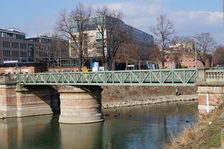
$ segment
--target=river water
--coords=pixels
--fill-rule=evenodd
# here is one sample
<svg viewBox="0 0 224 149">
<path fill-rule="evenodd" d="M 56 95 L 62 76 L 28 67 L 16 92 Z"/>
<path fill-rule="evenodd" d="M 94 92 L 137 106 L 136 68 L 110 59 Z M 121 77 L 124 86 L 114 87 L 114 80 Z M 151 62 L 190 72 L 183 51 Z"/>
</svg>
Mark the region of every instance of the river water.
<svg viewBox="0 0 224 149">
<path fill-rule="evenodd" d="M 71 125 L 58 123 L 58 115 L 53 115 L 19 118 L 13 118 L 2 120 L 0 120 L 0 149 L 152 149 L 163 148 L 164 143 L 168 142 L 171 138 L 181 133 L 186 128 L 196 123 L 198 111 L 197 110 L 197 102 L 190 102 L 186 103 L 172 103 L 160 104 L 127 108 L 121 108 L 104 111 L 105 117 L 105 121 L 101 123 L 88 124 L 82 125 Z"/>
</svg>

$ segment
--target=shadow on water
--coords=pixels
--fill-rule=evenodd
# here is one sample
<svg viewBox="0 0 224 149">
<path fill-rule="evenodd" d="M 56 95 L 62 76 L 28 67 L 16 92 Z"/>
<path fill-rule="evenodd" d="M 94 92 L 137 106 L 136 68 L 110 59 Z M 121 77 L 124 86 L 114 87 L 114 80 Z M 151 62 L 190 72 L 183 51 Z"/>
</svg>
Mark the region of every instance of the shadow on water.
<svg viewBox="0 0 224 149">
<path fill-rule="evenodd" d="M 39 116 L 23 118 L 13 118 L 2 120 L 0 120 L 0 149 L 140 149 L 147 149 L 162 148 L 164 143 L 169 141 L 169 139 L 183 131 L 184 127 L 188 127 L 197 121 L 197 103 L 189 103 L 185 104 L 177 103 L 171 104 L 161 104 L 150 106 L 145 106 L 129 108 L 122 108 L 110 110 L 106 110 L 103 112 L 107 115 L 105 121 L 101 123 L 88 124 L 82 125 L 74 124 L 76 125 L 58 123 L 58 115 Z"/>
</svg>

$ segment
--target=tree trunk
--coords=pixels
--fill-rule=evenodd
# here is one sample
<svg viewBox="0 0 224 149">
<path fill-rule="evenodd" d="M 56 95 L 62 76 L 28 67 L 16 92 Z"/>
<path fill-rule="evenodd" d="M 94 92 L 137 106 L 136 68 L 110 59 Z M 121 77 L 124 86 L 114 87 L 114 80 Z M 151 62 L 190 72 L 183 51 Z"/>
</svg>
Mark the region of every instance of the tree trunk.
<svg viewBox="0 0 224 149">
<path fill-rule="evenodd" d="M 205 69 L 206 63 L 205 61 L 202 61 L 203 66 Z"/>
<path fill-rule="evenodd" d="M 165 62 L 164 61 L 160 62 L 162 63 L 162 69 L 166 68 L 165 67 Z"/>
<path fill-rule="evenodd" d="M 108 71 L 112 70 L 112 63 L 113 61 L 110 57 L 107 61 L 107 65 L 105 66 L 107 66 L 107 70 L 110 70 Z"/>
</svg>

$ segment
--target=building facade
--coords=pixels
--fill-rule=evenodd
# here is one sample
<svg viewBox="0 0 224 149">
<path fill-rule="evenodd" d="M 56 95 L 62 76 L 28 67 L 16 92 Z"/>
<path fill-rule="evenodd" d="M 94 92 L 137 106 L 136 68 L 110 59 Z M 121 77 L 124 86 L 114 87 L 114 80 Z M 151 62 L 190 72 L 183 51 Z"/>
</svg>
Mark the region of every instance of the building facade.
<svg viewBox="0 0 224 149">
<path fill-rule="evenodd" d="M 26 37 L 25 33 L 12 29 L 6 30 L 8 29 L 0 29 L 0 63 L 1 63 L 9 61 L 26 62 L 39 62 L 44 63 L 55 64 L 68 63 L 65 61 L 68 61 L 69 57 L 69 50 L 68 41 L 58 38 L 43 36 L 31 38 L 26 38 Z"/>
<path fill-rule="evenodd" d="M 127 40 L 127 42 L 130 42 L 134 44 L 136 49 L 140 51 L 144 51 L 149 49 L 148 48 L 152 47 L 153 43 L 153 36 L 147 33 L 126 24 L 122 21 L 121 20 L 110 17 L 92 17 L 87 21 L 85 31 L 84 33 L 86 37 L 84 41 L 84 47 L 88 47 L 88 54 L 86 54 L 86 58 L 87 57 L 92 61 L 100 61 L 101 58 L 102 60 L 102 53 L 103 49 L 102 40 L 103 38 L 105 41 L 106 45 L 104 48 L 104 50 L 107 57 L 109 51 L 110 53 L 112 50 L 111 48 L 113 43 L 112 39 L 113 40 L 111 35 L 114 34 L 113 38 L 117 36 L 118 38 L 118 34 L 122 34 L 122 40 Z M 76 50 L 70 45 L 74 44 L 73 41 L 70 41 L 69 55 L 74 58 L 76 58 L 78 54 Z M 72 27 L 74 34 L 78 36 L 79 32 L 78 31 L 78 23 L 79 22 L 75 21 L 70 23 Z M 119 24 L 119 30 L 115 31 L 110 29 L 115 25 L 115 23 L 116 21 L 116 25 Z M 102 30 L 100 31 L 101 26 L 105 27 L 104 32 L 104 39 L 102 36 Z M 119 50 L 123 50 L 121 49 L 126 47 L 122 46 L 119 46 Z M 125 50 L 126 53 L 129 50 Z"/>
<path fill-rule="evenodd" d="M 28 62 L 33 62 L 34 60 L 34 43 L 30 41 L 27 41 L 25 37 L 25 33 L 17 31 L 12 29 L 10 30 L 6 30 L 0 29 L 0 62 L 9 61 Z"/>
<path fill-rule="evenodd" d="M 64 61 L 68 61 L 69 57 L 69 48 L 68 41 L 54 37 L 42 36 L 38 36 L 40 37 L 28 38 L 27 39 L 27 40 L 32 41 L 34 45 L 34 50 L 35 48 L 34 55 L 35 59 L 33 60 L 36 62 L 43 62 L 48 63 L 53 65 L 58 64 L 64 63 Z"/>
<path fill-rule="evenodd" d="M 203 64 L 199 59 L 198 52 L 195 52 L 194 43 L 190 42 L 182 42 L 184 43 L 179 43 L 175 45 L 170 46 L 170 54 L 166 62 L 165 63 L 165 68 L 171 69 L 180 68 L 201 68 L 205 67 L 207 68 L 212 66 L 213 64 L 212 59 L 212 55 L 210 54 L 208 54 L 208 58 L 205 61 L 205 66 L 203 66 Z M 159 67 L 162 68 L 161 62 L 160 64 L 159 62 Z"/>
</svg>

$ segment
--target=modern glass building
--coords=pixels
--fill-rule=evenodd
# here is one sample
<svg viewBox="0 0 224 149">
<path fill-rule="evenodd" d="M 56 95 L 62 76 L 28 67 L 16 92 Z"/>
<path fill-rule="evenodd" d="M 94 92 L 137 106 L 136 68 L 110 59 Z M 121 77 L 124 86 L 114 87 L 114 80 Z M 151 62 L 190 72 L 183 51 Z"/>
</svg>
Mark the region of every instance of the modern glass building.
<svg viewBox="0 0 224 149">
<path fill-rule="evenodd" d="M 93 46 L 88 46 L 88 53 L 88 57 L 93 60 L 97 58 L 102 57 L 102 55 L 100 51 L 102 51 L 102 35 L 99 31 L 99 28 L 104 27 L 105 29 L 104 35 L 105 37 L 104 38 L 107 42 L 107 44 L 111 44 L 111 38 L 110 34 L 113 34 L 111 33 L 111 29 L 115 24 L 120 26 L 119 27 L 119 32 L 123 32 L 121 33 L 127 37 L 124 38 L 132 38 L 131 42 L 133 42 L 138 50 L 140 50 L 144 51 L 149 48 L 152 47 L 153 43 L 153 36 L 149 34 L 131 26 L 126 24 L 122 21 L 118 19 L 111 17 L 93 17 L 88 19 L 84 25 L 85 32 L 83 33 L 88 37 L 88 41 L 85 42 L 90 45 L 95 45 Z M 75 21 L 70 23 L 71 28 L 74 33 L 78 35 L 79 31 L 79 21 Z M 75 57 L 78 55 L 77 54 L 74 49 L 70 47 L 70 55 L 71 57 Z M 104 50 L 106 51 L 110 51 L 110 49 L 106 49 L 111 46 L 106 46 Z M 71 40 L 69 44 L 74 44 Z M 114 35 L 117 32 L 113 32 Z"/>
</svg>

